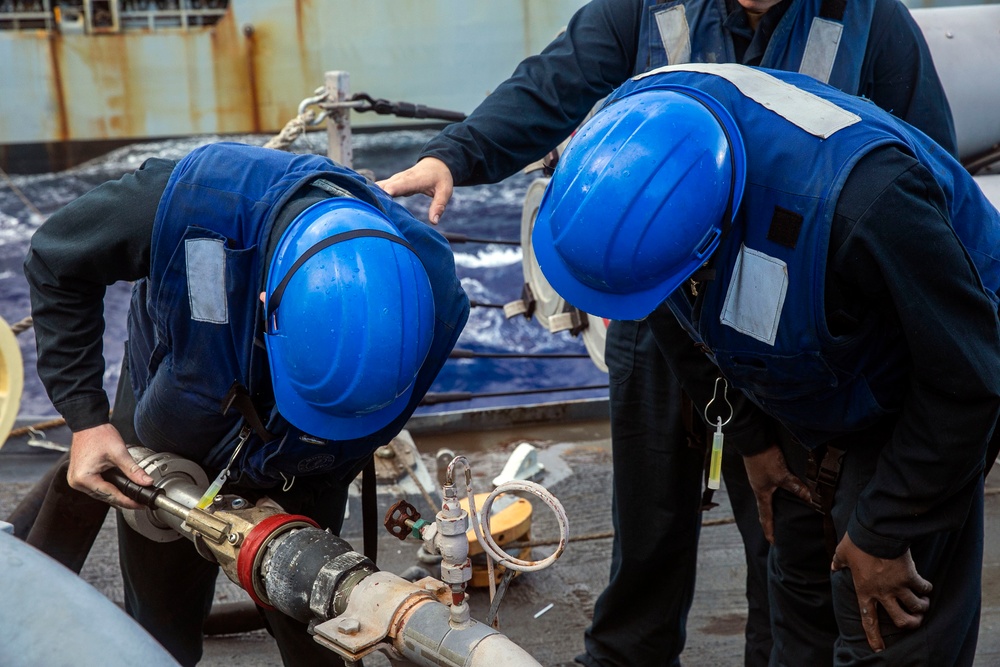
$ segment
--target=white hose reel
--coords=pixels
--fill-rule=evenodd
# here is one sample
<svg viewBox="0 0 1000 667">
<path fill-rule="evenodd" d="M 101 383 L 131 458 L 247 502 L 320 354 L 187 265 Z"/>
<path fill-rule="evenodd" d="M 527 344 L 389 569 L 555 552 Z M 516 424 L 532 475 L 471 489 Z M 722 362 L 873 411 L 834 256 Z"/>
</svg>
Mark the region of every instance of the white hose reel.
<svg viewBox="0 0 1000 667">
<path fill-rule="evenodd" d="M 608 321 L 584 313 L 566 302 L 551 286 L 545 278 L 534 254 L 531 237 L 536 217 L 546 188 L 551 178 L 546 176 L 535 179 L 529 186 L 523 203 L 521 225 L 522 268 L 525 286 L 521 299 L 505 304 L 504 311 L 508 319 L 520 315 L 534 318 L 551 333 L 569 331 L 575 335 L 581 335 L 593 363 L 603 372 L 607 372 L 604 356 L 605 344 Z"/>
</svg>

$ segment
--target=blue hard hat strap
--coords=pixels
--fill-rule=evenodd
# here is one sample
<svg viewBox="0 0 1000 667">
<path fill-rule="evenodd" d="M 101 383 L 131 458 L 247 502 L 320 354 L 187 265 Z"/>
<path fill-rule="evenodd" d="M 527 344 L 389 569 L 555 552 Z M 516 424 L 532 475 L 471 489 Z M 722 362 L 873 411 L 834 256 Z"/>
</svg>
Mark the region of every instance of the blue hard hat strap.
<svg viewBox="0 0 1000 667">
<path fill-rule="evenodd" d="M 381 238 L 405 247 L 415 254 L 417 253 L 406 240 L 398 236 L 380 230 L 366 229 L 359 229 L 340 233 L 326 238 L 318 242 L 305 251 L 293 264 L 269 297 L 265 317 L 265 321 L 269 322 L 272 315 L 279 305 L 284 291 L 293 276 L 302 265 L 319 252 L 335 244 L 358 238 L 372 237 Z"/>
</svg>

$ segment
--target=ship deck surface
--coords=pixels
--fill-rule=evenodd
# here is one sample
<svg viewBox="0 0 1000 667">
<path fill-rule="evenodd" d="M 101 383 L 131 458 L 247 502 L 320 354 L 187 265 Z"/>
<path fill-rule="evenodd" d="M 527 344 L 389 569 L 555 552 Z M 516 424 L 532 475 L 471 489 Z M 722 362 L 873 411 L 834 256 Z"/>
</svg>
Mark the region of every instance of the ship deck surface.
<svg viewBox="0 0 1000 667">
<path fill-rule="evenodd" d="M 475 492 L 487 491 L 515 446 L 522 441 L 535 445 L 546 472 L 540 480 L 565 506 L 570 522 L 571 541 L 562 557 L 549 569 L 517 577 L 509 588 L 500 610 L 501 630 L 547 666 L 570 665 L 580 650 L 595 600 L 607 582 L 611 545 L 611 463 L 608 421 L 599 420 L 512 426 L 498 429 L 454 430 L 447 434 L 418 431 L 413 436 L 425 464 L 433 476 L 436 452 L 443 447 L 464 455 L 471 461 Z M 742 664 L 742 635 L 745 617 L 743 586 L 745 571 L 741 544 L 724 487 L 717 495 L 720 505 L 704 515 L 695 601 L 688 620 L 688 637 L 682 660 L 688 667 Z M 976 665 L 1000 665 L 1000 487 L 1000 475 L 988 479 L 986 502 L 986 546 L 983 588 L 984 601 Z M 23 439 L 12 438 L 0 453 L 0 517 L 5 517 L 59 454 L 25 447 Z M 262 630 L 236 635 L 206 637 L 203 667 L 238 664 L 251 667 L 281 664 L 275 644 Z M 122 598 L 114 524 L 109 518 L 80 576 L 120 605 Z M 419 564 L 416 541 L 401 542 L 383 531 L 379 546 L 379 567 L 397 573 Z M 531 538 L 538 541 L 559 536 L 554 518 L 541 503 L 535 503 Z M 358 497 L 353 495 L 343 536 L 358 549 L 362 546 Z M 239 602 L 248 599 L 242 591 L 220 575 L 217 602 Z M 473 617 L 483 620 L 489 604 L 486 589 L 473 589 L 471 596 Z M 401 494 L 395 486 L 380 485 L 380 512 Z M 419 496 L 406 498 L 428 517 L 434 513 Z M 365 667 L 388 667 L 388 661 L 379 656 L 366 658 Z M 552 547 L 536 547 L 535 558 L 549 554 Z M 636 606 L 654 603 L 639 599 Z M 49 438 L 61 440 L 58 431 Z"/>
</svg>

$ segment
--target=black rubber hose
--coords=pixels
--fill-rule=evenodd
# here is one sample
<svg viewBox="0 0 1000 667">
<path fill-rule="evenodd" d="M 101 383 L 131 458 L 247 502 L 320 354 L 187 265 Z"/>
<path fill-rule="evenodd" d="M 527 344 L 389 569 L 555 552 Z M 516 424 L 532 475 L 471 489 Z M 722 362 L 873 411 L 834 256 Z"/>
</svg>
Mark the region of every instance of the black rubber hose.
<svg viewBox="0 0 1000 667">
<path fill-rule="evenodd" d="M 157 496 L 162 493 L 162 489 L 152 486 L 143 486 L 136 483 L 131 480 L 119 469 L 113 468 L 102 473 L 102 477 L 107 481 L 111 483 L 117 488 L 127 497 L 136 502 L 146 506 L 154 507 L 154 501 Z"/>
<path fill-rule="evenodd" d="M 65 475 L 68 458 L 67 452 L 35 483 L 5 520 L 14 526 L 14 535 L 23 540 L 28 535 L 38 516 L 49 492 L 51 486 L 57 474 Z"/>
<path fill-rule="evenodd" d="M 542 388 L 538 389 L 503 392 L 482 393 L 464 392 L 428 392 L 420 402 L 420 405 L 434 405 L 442 403 L 467 401 L 477 398 L 486 398 L 528 395 L 547 393 L 607 389 L 609 385 L 588 385 L 584 386 Z"/>
<path fill-rule="evenodd" d="M 579 353 L 505 353 L 479 352 L 458 348 L 454 348 L 448 358 L 464 358 L 468 359 L 477 358 L 520 359 L 578 359 L 589 358 L 589 354 Z"/>
<path fill-rule="evenodd" d="M 212 607 L 211 611 L 203 626 L 203 633 L 208 636 L 238 634 L 250 632 L 265 628 L 264 618 L 254 603 L 249 601 L 227 603 L 215 602 Z"/>
<path fill-rule="evenodd" d="M 42 501 L 30 523 L 30 530 L 20 534 L 29 545 L 56 560 L 75 573 L 79 574 L 103 525 L 110 506 L 70 487 L 67 478 L 69 458 L 67 453 L 32 490 L 33 504 L 41 494 Z M 31 512 L 26 508 L 26 515 Z"/>
<path fill-rule="evenodd" d="M 354 551 L 348 542 L 326 531 L 315 528 L 305 528 L 291 531 L 288 536 L 279 536 L 273 544 L 268 547 L 269 559 L 267 571 L 264 577 L 264 584 L 270 603 L 278 610 L 304 623 L 317 618 L 322 621 L 332 617 L 333 613 L 331 608 L 337 588 L 344 575 L 357 569 L 364 569 L 373 572 L 377 569 L 372 562 Z"/>
<path fill-rule="evenodd" d="M 469 243 L 492 244 L 518 246 L 522 245 L 520 241 L 495 239 L 472 238 L 464 234 L 453 232 L 440 232 L 449 243 Z"/>
</svg>

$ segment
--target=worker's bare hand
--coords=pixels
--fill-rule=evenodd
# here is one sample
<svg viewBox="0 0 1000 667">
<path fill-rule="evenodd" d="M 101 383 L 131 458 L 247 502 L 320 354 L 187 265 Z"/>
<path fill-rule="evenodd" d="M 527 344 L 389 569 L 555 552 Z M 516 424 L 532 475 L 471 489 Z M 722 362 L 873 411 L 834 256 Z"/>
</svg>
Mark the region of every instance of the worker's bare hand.
<svg viewBox="0 0 1000 667">
<path fill-rule="evenodd" d="M 869 555 L 854 544 L 849 535 L 845 535 L 836 548 L 831 567 L 832 571 L 850 568 L 859 605 L 862 623 L 869 644 L 876 653 L 885 649 L 878 622 L 877 605 L 881 605 L 897 627 L 912 630 L 919 627 L 930 605 L 928 596 L 932 590 L 932 584 L 919 575 L 909 550 L 896 559 L 884 559 Z"/>
<path fill-rule="evenodd" d="M 425 157 L 420 160 L 412 167 L 375 183 L 392 197 L 424 194 L 433 198 L 428 210 L 428 219 L 433 225 L 438 223 L 453 193 L 454 181 L 451 171 L 446 164 L 437 158 Z"/>
<path fill-rule="evenodd" d="M 759 518 L 765 537 L 770 543 L 774 543 L 773 494 L 776 489 L 783 488 L 808 503 L 811 499 L 811 495 L 805 484 L 797 477 L 789 471 L 780 448 L 775 444 L 768 449 L 755 455 L 744 457 L 744 463 L 748 474 L 748 478 L 757 500 Z"/>
<path fill-rule="evenodd" d="M 101 476 L 102 472 L 117 467 L 135 483 L 145 486 L 152 484 L 154 480 L 141 469 L 131 456 L 119 432 L 111 424 L 104 424 L 99 426 L 75 432 L 72 437 L 70 456 L 67 478 L 70 486 L 99 500 L 124 509 L 139 509 L 140 505 L 125 496 L 113 485 Z"/>
</svg>

